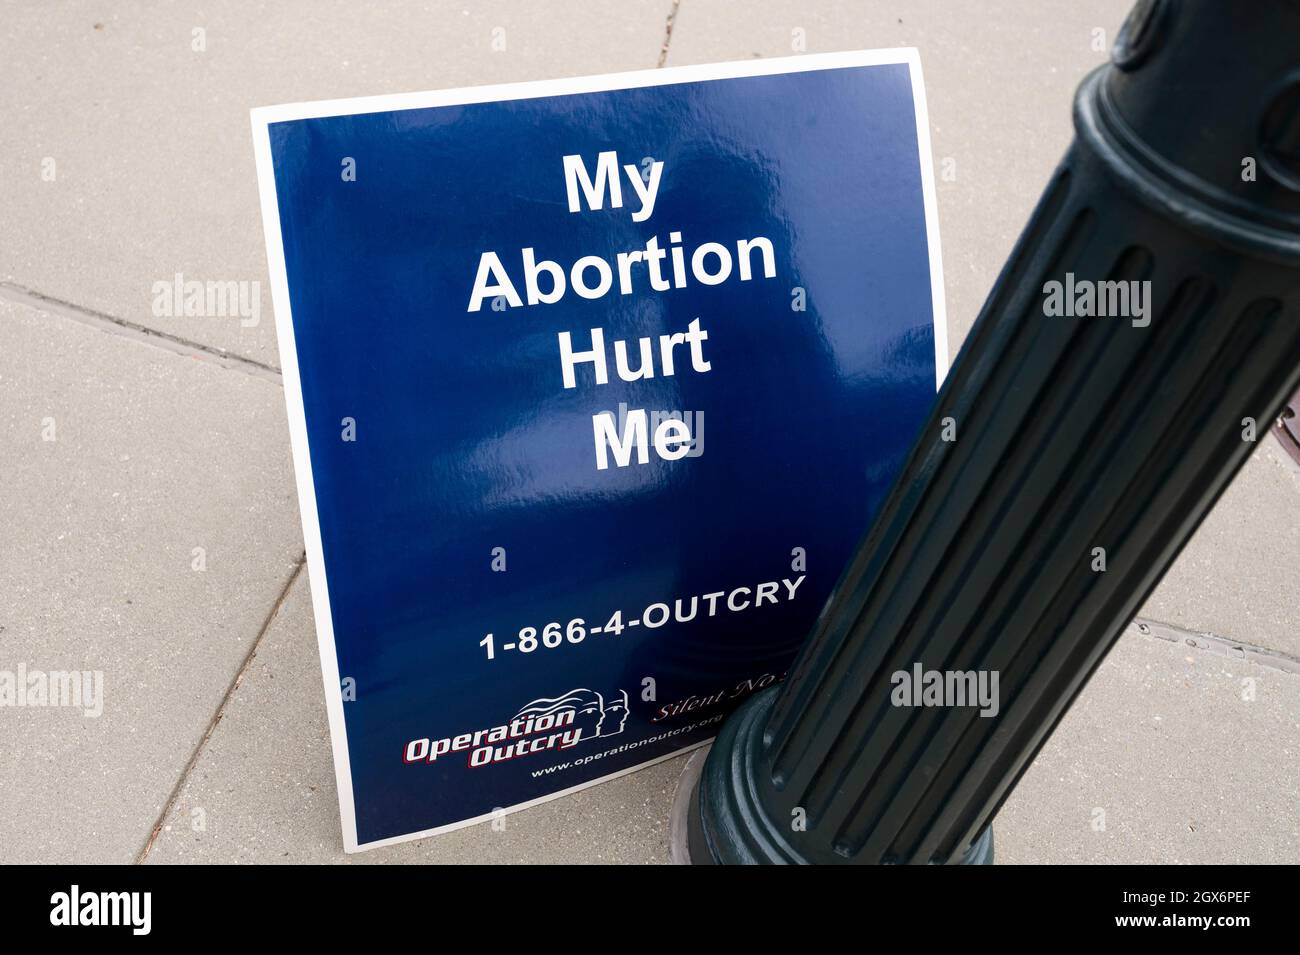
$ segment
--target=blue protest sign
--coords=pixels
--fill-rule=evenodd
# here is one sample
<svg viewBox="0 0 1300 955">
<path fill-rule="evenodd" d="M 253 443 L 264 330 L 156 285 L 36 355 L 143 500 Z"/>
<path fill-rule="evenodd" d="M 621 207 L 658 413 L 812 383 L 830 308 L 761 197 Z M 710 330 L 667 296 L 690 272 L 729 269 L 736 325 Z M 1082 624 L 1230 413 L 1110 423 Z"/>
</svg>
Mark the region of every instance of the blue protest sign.
<svg viewBox="0 0 1300 955">
<path fill-rule="evenodd" d="M 253 121 L 272 286 L 346 847 L 366 848 L 487 819 L 656 761 L 707 740 L 735 705 L 782 676 L 887 491 L 929 409 L 946 365 L 941 269 L 924 100 L 915 50 L 817 56 L 259 109 Z"/>
</svg>

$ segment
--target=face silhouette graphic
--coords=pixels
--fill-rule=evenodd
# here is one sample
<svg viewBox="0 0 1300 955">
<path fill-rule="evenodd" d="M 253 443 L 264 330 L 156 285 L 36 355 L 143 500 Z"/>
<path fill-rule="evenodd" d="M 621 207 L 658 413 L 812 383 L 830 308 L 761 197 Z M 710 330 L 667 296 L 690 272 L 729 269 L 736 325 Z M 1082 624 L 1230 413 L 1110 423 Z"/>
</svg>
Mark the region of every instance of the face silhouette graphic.
<svg viewBox="0 0 1300 955">
<path fill-rule="evenodd" d="M 600 736 L 611 736 L 620 733 L 624 728 L 628 713 L 628 699 L 626 691 L 621 691 L 605 701 L 599 732 Z"/>
<path fill-rule="evenodd" d="M 578 689 L 566 696 L 557 711 L 561 708 L 570 708 L 575 712 L 574 722 L 563 729 L 580 731 L 580 739 L 590 739 L 600 734 L 601 719 L 604 708 L 603 699 L 599 693 L 586 689 Z"/>
<path fill-rule="evenodd" d="M 538 718 L 549 715 L 559 716 L 571 712 L 574 716 L 572 722 L 559 725 L 555 729 L 579 733 L 577 739 L 590 739 L 600 736 L 612 736 L 622 732 L 625 727 L 629 709 L 627 691 L 619 691 L 607 700 L 598 692 L 581 687 L 559 698 L 538 700 L 521 710 L 516 718 Z"/>
</svg>

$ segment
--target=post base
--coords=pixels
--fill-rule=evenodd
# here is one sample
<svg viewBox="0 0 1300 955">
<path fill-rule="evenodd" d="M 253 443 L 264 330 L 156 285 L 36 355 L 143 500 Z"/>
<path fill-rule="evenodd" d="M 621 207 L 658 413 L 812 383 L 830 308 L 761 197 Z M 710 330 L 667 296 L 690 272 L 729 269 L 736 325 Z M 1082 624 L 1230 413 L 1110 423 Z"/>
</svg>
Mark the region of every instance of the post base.
<svg viewBox="0 0 1300 955">
<path fill-rule="evenodd" d="M 692 754 L 678 783 L 670 818 L 670 851 L 674 864 L 810 864 L 826 861 L 850 863 L 863 860 L 809 858 L 796 843 L 797 833 L 788 834 L 764 811 L 754 787 L 754 762 L 765 721 L 779 688 L 774 687 L 755 696 L 727 720 L 713 744 Z M 993 864 L 993 837 L 991 825 L 970 845 L 958 865 Z"/>
</svg>

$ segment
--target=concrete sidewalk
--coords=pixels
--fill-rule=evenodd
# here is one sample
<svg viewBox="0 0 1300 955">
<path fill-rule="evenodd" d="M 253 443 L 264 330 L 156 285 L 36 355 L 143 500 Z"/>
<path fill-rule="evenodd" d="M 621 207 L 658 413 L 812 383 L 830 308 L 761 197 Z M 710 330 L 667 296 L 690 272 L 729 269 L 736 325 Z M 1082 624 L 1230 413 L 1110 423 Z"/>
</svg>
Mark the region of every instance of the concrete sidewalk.
<svg viewBox="0 0 1300 955">
<path fill-rule="evenodd" d="M 937 168 L 954 172 L 938 182 L 952 351 L 956 351 L 1070 135 L 1070 97 L 1083 74 L 1103 61 L 1129 0 L 1012 2 L 732 2 L 728 0 L 426 4 L 377 9 L 351 2 L 295 1 L 197 7 L 136 2 L 14 6 L 0 26 L 0 83 L 7 92 L 0 160 L 0 481 L 0 668 L 103 671 L 104 713 L 92 719 L 67 709 L 0 708 L 0 862 L 663 862 L 678 759 L 509 817 L 503 832 L 486 825 L 358 856 L 344 857 L 268 293 L 259 319 L 157 317 L 151 309 L 153 283 L 174 277 L 267 283 L 247 112 L 256 105 L 720 61 L 869 47 L 918 46 L 924 64 Z M 996 823 L 998 859 L 1008 862 L 1300 862 L 1296 783 L 1300 686 L 1295 569 L 1300 567 L 1300 471 L 1268 437 L 1141 614 L 1166 626 L 1130 627 L 1018 788 Z"/>
</svg>

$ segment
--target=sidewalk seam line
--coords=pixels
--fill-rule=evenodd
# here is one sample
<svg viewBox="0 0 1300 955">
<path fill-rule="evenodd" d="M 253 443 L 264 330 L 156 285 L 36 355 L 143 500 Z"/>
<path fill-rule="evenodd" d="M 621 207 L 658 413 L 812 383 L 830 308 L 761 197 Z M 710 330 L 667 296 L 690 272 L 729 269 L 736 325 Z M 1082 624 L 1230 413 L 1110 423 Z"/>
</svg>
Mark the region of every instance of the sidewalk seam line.
<svg viewBox="0 0 1300 955">
<path fill-rule="evenodd" d="M 1300 675 L 1300 658 L 1288 653 L 1228 638 L 1206 631 L 1197 631 L 1139 616 L 1134 618 L 1127 629 L 1135 629 L 1138 635 L 1207 652 L 1217 656 L 1248 662 L 1294 675 Z"/>
<path fill-rule="evenodd" d="M 134 864 L 140 865 L 145 862 L 210 738 L 223 718 L 229 703 L 249 670 L 265 636 L 285 603 L 292 588 L 306 564 L 306 553 L 300 553 L 291 574 L 271 607 L 250 648 L 225 692 L 216 710 L 167 798 L 146 842 L 134 860 Z"/>
<path fill-rule="evenodd" d="M 0 298 L 21 305 L 53 314 L 97 329 L 106 333 L 151 345 L 171 353 L 213 363 L 225 368 L 282 384 L 281 370 L 258 361 L 229 353 L 217 348 L 196 342 L 50 296 L 13 283 L 0 281 Z"/>
<path fill-rule="evenodd" d="M 673 0 L 671 8 L 667 17 L 664 40 L 662 44 L 657 64 L 657 68 L 662 68 L 665 66 L 669 51 L 675 19 L 679 11 L 681 0 Z"/>
</svg>

